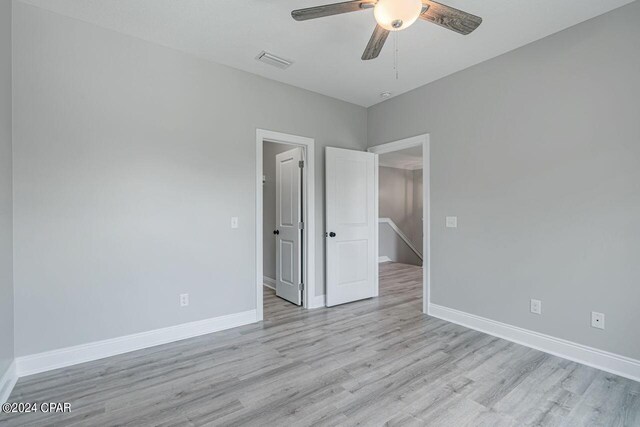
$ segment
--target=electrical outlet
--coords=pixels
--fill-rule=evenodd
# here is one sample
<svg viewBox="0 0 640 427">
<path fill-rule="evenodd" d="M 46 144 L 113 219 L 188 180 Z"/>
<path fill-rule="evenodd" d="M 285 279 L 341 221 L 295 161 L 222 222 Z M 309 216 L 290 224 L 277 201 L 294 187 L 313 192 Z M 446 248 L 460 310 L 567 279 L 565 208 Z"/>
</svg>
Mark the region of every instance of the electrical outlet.
<svg viewBox="0 0 640 427">
<path fill-rule="evenodd" d="M 180 306 L 183 307 L 188 306 L 189 304 L 189 294 L 180 294 Z"/>
<path fill-rule="evenodd" d="M 605 315 L 602 313 L 596 312 L 592 312 L 591 315 L 591 326 L 595 328 L 601 329 L 605 330 Z"/>
<path fill-rule="evenodd" d="M 231 220 L 231 228 L 236 229 L 239 227 L 238 217 L 232 217 Z"/>
<path fill-rule="evenodd" d="M 446 227 L 449 228 L 457 228 L 457 217 L 455 216 L 447 216 L 446 219 Z"/>
<path fill-rule="evenodd" d="M 531 313 L 537 314 L 540 315 L 542 311 L 542 302 L 539 300 L 535 299 L 531 299 L 530 302 L 530 309 Z"/>
</svg>

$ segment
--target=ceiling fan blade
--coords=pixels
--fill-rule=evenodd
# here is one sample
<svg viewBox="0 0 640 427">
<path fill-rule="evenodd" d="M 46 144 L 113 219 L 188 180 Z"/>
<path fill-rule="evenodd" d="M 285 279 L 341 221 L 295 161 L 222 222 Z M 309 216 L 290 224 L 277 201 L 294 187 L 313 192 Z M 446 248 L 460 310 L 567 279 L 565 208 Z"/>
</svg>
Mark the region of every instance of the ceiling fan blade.
<svg viewBox="0 0 640 427">
<path fill-rule="evenodd" d="M 389 31 L 383 28 L 379 25 L 377 25 L 366 47 L 361 59 L 364 60 L 369 60 L 377 58 L 380 53 L 389 34 Z"/>
<path fill-rule="evenodd" d="M 355 1 L 349 1 L 338 3 L 325 5 L 302 9 L 294 10 L 291 14 L 294 19 L 298 21 L 302 21 L 312 19 L 362 10 L 372 8 L 375 4 L 376 0 L 357 0 Z"/>
<path fill-rule="evenodd" d="M 424 8 L 420 16 L 421 19 L 431 22 L 461 34 L 466 35 L 474 31 L 482 22 L 482 18 L 442 4 L 429 0 L 422 0 L 424 7 L 428 7 L 425 12 Z"/>
</svg>

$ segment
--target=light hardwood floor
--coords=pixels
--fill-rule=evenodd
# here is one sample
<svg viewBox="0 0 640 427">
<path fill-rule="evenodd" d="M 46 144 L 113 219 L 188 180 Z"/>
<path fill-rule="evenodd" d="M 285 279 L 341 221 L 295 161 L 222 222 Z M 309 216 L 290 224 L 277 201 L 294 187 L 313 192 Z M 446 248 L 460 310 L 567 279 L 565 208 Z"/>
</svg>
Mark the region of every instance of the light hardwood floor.
<svg viewBox="0 0 640 427">
<path fill-rule="evenodd" d="M 84 425 L 91 426 L 254 425 L 259 426 L 356 425 L 501 426 L 640 426 L 640 384 L 421 314 L 421 269 L 413 266 L 389 263 L 381 264 L 380 297 L 329 309 L 302 310 L 278 298 L 265 287 L 265 322 L 20 379 L 9 401 L 71 402 L 72 413 L 59 415 L 34 414 L 19 416 L 0 415 L 0 425 Z"/>
</svg>

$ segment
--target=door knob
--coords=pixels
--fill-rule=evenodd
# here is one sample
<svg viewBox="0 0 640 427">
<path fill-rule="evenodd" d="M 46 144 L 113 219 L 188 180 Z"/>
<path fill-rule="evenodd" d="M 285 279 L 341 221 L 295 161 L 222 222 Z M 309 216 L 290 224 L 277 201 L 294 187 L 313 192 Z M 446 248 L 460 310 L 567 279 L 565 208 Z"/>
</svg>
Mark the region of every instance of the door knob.
<svg viewBox="0 0 640 427">
<path fill-rule="evenodd" d="M 336 233 L 334 232 L 330 232 L 329 235 L 329 237 L 335 237 L 336 235 Z"/>
<path fill-rule="evenodd" d="M 273 233 L 275 235 L 279 235 L 279 230 L 274 230 Z"/>
</svg>

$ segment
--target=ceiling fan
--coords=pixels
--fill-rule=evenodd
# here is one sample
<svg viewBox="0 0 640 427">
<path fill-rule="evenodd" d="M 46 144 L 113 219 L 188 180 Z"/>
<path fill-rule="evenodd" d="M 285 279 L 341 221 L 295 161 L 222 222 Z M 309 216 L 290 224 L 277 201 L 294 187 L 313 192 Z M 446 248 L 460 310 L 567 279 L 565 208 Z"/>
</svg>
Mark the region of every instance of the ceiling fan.
<svg viewBox="0 0 640 427">
<path fill-rule="evenodd" d="M 482 23 L 482 18 L 430 0 L 355 0 L 295 10 L 291 14 L 295 20 L 301 21 L 334 15 L 370 9 L 374 8 L 374 14 L 377 24 L 362 56 L 362 60 L 369 60 L 377 58 L 390 32 L 403 30 L 409 27 L 419 18 L 436 24 L 461 34 L 466 35 L 475 30 Z"/>
</svg>

